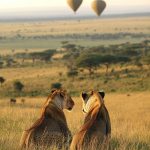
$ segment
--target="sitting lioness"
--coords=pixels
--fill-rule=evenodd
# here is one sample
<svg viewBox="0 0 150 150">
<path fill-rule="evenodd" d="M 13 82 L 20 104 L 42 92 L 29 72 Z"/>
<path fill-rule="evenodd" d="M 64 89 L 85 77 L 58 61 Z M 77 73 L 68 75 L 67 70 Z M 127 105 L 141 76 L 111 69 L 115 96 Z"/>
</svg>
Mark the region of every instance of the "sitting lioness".
<svg viewBox="0 0 150 150">
<path fill-rule="evenodd" d="M 69 130 L 63 110 L 63 109 L 72 110 L 73 106 L 74 106 L 74 102 L 70 96 L 66 91 L 62 90 L 53 90 L 47 100 L 43 108 L 41 116 L 28 130 L 25 130 L 22 136 L 21 141 L 21 148 L 32 149 L 46 149 L 51 147 L 53 146 L 58 148 L 56 149 L 68 149 L 70 145 L 72 138 L 70 130 Z"/>
<path fill-rule="evenodd" d="M 106 108 L 104 103 L 104 99 L 105 93 L 103 92 L 92 91 L 90 94 L 84 93 L 82 93 L 83 107 L 83 112 L 86 113 L 86 116 L 84 120 L 84 124 L 81 127 L 79 131 L 79 132 L 76 133 L 73 138 L 70 149 L 73 150 L 101 150 L 108 149 L 110 135 L 111 133 L 111 126 L 109 114 Z"/>
</svg>

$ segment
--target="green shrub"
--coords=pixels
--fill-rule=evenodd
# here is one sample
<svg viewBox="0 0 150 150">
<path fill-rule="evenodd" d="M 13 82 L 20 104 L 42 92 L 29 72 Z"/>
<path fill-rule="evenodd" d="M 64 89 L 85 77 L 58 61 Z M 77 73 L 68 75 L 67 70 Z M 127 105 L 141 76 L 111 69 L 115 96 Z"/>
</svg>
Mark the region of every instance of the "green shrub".
<svg viewBox="0 0 150 150">
<path fill-rule="evenodd" d="M 2 77 L 0 77 L 0 81 L 1 85 L 2 87 L 2 85 L 5 81 L 6 80 Z"/>
<path fill-rule="evenodd" d="M 70 77 L 74 77 L 78 76 L 78 71 L 76 70 L 69 70 L 71 71 L 67 72 L 67 76 Z"/>
<path fill-rule="evenodd" d="M 22 83 L 19 81 L 15 81 L 13 85 L 14 85 L 14 89 L 19 92 L 21 92 L 22 91 L 24 87 L 23 83 Z"/>
<path fill-rule="evenodd" d="M 62 84 L 58 82 L 57 83 L 53 83 L 51 84 L 51 88 L 53 88 L 60 89 L 62 86 Z"/>
</svg>

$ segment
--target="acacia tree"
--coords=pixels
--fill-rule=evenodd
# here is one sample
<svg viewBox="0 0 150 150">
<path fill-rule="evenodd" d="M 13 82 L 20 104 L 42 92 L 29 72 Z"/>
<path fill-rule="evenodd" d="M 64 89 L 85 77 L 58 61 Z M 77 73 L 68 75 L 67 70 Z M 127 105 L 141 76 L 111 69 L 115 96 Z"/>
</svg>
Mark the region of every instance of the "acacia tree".
<svg viewBox="0 0 150 150">
<path fill-rule="evenodd" d="M 75 44 L 70 44 L 68 43 L 62 46 L 62 48 L 63 48 L 70 51 L 76 51 L 77 49 L 77 48 Z"/>
<path fill-rule="evenodd" d="M 30 56 L 33 61 L 34 64 L 35 60 L 41 60 L 46 62 L 50 61 L 53 55 L 55 54 L 56 50 L 53 50 L 49 49 L 51 50 L 46 50 L 42 52 L 36 52 L 30 53 Z"/>
<path fill-rule="evenodd" d="M 97 55 L 95 54 L 89 54 L 91 55 L 87 54 L 83 54 L 77 58 L 76 63 L 77 67 L 85 68 L 88 69 L 89 73 L 90 76 L 93 72 L 94 74 L 94 69 L 98 67 L 100 63 L 99 64 L 99 59 Z"/>
<path fill-rule="evenodd" d="M 108 69 L 110 64 L 114 64 L 123 62 L 127 62 L 131 60 L 129 58 L 125 56 L 121 56 L 107 55 L 101 55 L 94 53 L 96 54 L 92 54 L 88 53 L 90 54 L 84 54 L 78 57 L 76 61 L 77 68 L 78 67 L 83 67 L 88 69 L 89 71 L 90 76 L 93 72 L 94 74 L 94 69 L 95 69 L 101 65 L 105 65 L 106 67 L 106 75 L 108 75 Z"/>
<path fill-rule="evenodd" d="M 129 57 L 123 56 L 119 56 L 109 55 L 105 55 L 103 56 L 99 55 L 99 63 L 106 66 L 106 75 L 108 75 L 108 71 L 109 67 L 111 64 L 122 63 L 129 62 L 130 61 Z"/>
</svg>

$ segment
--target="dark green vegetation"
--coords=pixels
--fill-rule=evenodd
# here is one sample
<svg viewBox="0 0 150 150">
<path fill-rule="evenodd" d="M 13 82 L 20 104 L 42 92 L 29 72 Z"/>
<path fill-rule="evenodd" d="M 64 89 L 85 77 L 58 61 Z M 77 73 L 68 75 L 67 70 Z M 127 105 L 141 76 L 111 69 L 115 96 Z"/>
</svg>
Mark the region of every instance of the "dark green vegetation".
<svg viewBox="0 0 150 150">
<path fill-rule="evenodd" d="M 14 84 L 14 88 L 17 92 L 21 92 L 23 90 L 24 86 L 20 81 L 15 81 Z"/>
<path fill-rule="evenodd" d="M 6 80 L 2 77 L 0 77 L 0 81 L 1 85 L 2 87 L 2 85 L 5 81 Z"/>
<path fill-rule="evenodd" d="M 31 52 L 31 53 L 27 50 L 21 53 L 13 53 L 5 55 L 0 55 L 0 84 L 1 82 L 0 93 L 1 97 L 12 96 L 44 96 L 48 94 L 50 88 L 58 88 L 63 87 L 70 90 L 74 94 L 79 94 L 79 92 L 84 90 L 93 88 L 97 89 L 101 88 L 109 92 L 123 92 L 144 91 L 150 91 L 150 40 L 146 40 L 139 43 L 125 43 L 117 45 L 102 46 L 90 47 L 85 47 L 73 44 L 69 42 L 65 41 L 62 42 L 62 47 L 58 50 L 46 50 L 39 52 Z M 37 75 L 33 78 L 29 77 L 23 78 L 16 84 L 16 80 L 10 80 L 2 75 L 3 70 L 12 68 L 28 68 L 37 70 Z M 45 68 L 45 72 L 48 68 L 49 72 L 49 75 L 38 74 L 38 72 L 41 68 Z M 59 71 L 55 73 L 54 67 L 57 67 Z M 55 57 L 56 55 L 60 55 L 60 57 Z"/>
</svg>

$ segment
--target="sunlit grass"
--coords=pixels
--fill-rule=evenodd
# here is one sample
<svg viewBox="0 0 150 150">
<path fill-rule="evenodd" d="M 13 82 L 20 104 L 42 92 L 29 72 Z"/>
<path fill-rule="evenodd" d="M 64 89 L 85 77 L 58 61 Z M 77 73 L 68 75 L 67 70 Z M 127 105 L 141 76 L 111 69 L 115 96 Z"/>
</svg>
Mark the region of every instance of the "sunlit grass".
<svg viewBox="0 0 150 150">
<path fill-rule="evenodd" d="M 145 92 L 143 93 L 131 93 L 130 97 L 125 94 L 110 94 L 106 95 L 105 102 L 110 114 L 111 121 L 112 125 L 112 132 L 111 149 L 122 150 L 149 150 L 150 142 L 150 136 L 149 132 L 150 128 L 150 119 L 149 115 L 150 111 L 150 94 Z M 25 104 L 21 104 L 21 98 L 18 99 L 17 104 L 13 105 L 10 105 L 8 99 L 2 99 L 0 102 L 0 116 L 1 114 L 0 121 L 0 149 L 7 150 L 14 150 L 18 149 L 19 143 L 20 138 L 23 130 L 28 128 L 39 116 L 41 111 L 40 110 L 46 98 L 42 97 L 40 98 L 26 98 Z M 80 127 L 83 121 L 84 116 L 81 110 L 82 104 L 80 98 L 74 98 L 76 104 L 72 112 L 65 111 L 69 127 L 71 130 L 72 134 L 76 133 Z"/>
</svg>

